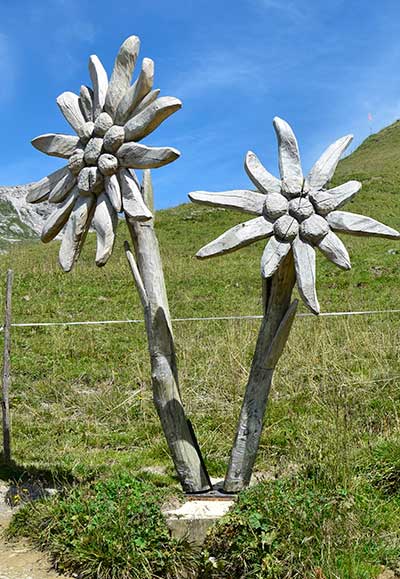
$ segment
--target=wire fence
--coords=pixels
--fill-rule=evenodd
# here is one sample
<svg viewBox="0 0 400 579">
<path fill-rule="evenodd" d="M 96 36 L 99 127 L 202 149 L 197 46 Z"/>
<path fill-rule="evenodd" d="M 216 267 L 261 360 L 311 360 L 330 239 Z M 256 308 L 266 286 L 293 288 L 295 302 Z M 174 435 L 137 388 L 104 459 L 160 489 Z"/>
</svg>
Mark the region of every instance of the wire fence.
<svg viewBox="0 0 400 579">
<path fill-rule="evenodd" d="M 105 320 L 83 321 L 38 322 L 12 323 L 10 327 L 21 328 L 44 327 L 88 326 L 101 325 L 130 324 L 139 324 L 144 323 L 144 319 L 125 319 L 121 320 Z M 311 317 L 315 318 L 322 317 L 331 317 L 352 316 L 371 315 L 400 314 L 400 309 L 388 309 L 384 310 L 347 311 L 329 312 L 325 312 L 321 313 L 317 316 L 311 313 L 300 313 L 296 316 L 302 318 Z M 190 317 L 174 318 L 170 321 L 174 323 L 187 322 L 231 321 L 238 320 L 255 320 L 262 319 L 263 315 L 238 315 L 236 316 L 220 316 L 198 317 Z M 4 330 L 4 326 L 0 326 L 0 333 Z"/>
</svg>

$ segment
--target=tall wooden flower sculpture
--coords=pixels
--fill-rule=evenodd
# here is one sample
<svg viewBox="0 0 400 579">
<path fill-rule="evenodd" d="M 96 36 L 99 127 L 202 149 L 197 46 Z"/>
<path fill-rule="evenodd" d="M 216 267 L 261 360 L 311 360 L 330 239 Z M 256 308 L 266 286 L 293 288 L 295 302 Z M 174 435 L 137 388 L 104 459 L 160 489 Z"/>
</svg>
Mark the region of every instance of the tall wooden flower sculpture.
<svg viewBox="0 0 400 579">
<path fill-rule="evenodd" d="M 292 291 L 296 281 L 300 295 L 309 309 L 317 315 L 320 311 L 316 290 L 315 248 L 319 249 L 328 259 L 343 269 L 350 269 L 350 260 L 347 250 L 335 231 L 357 235 L 369 235 L 399 239 L 400 233 L 371 218 L 339 210 L 361 188 L 361 183 L 353 180 L 332 189 L 327 188 L 343 152 L 352 140 L 352 136 L 345 136 L 331 145 L 314 165 L 307 177 L 303 177 L 298 146 L 294 133 L 288 124 L 280 118 L 275 118 L 273 123 L 278 138 L 280 179 L 275 178 L 262 165 L 254 153 L 247 152 L 244 168 L 257 190 L 236 190 L 219 193 L 197 192 L 188 194 L 192 201 L 213 206 L 236 209 L 258 216 L 228 230 L 197 253 L 197 257 L 206 258 L 231 252 L 263 238 L 270 238 L 261 258 L 261 272 L 264 279 L 264 317 L 257 343 L 224 487 L 227 492 L 239 491 L 249 483 L 259 444 L 263 420 L 273 373 L 289 334 L 296 311 L 297 302 L 290 303 Z"/>
<path fill-rule="evenodd" d="M 99 59 L 95 56 L 90 56 L 89 69 L 93 87 L 82 86 L 79 95 L 67 91 L 58 97 L 57 102 L 64 116 L 77 135 L 46 134 L 33 139 L 33 145 L 46 154 L 67 159 L 68 163 L 64 167 L 30 186 L 28 201 L 35 203 L 48 199 L 56 207 L 42 230 L 42 241 L 48 242 L 64 229 L 59 256 L 60 264 L 65 271 L 70 271 L 78 257 L 90 225 L 95 229 L 97 236 L 96 265 L 103 266 L 112 253 L 119 213 L 123 213 L 135 248 L 136 261 L 127 243 L 126 252 L 144 309 L 151 364 L 154 400 L 177 472 L 184 490 L 188 492 L 207 491 L 211 486 L 192 427 L 186 416 L 180 395 L 174 343 L 162 265 L 151 209 L 153 204 L 150 170 L 177 160 L 180 152 L 170 147 L 149 147 L 138 143 L 157 128 L 164 120 L 181 107 L 181 101 L 172 97 L 158 97 L 159 90 L 153 90 L 154 63 L 145 57 L 138 79 L 131 86 L 131 80 L 139 49 L 139 39 L 132 35 L 122 45 L 116 58 L 110 81 Z M 137 179 L 133 169 L 144 169 L 142 185 Z"/>
<path fill-rule="evenodd" d="M 44 226 L 41 237 L 45 243 L 55 238 L 68 222 L 62 241 L 59 256 L 61 266 L 66 271 L 70 271 L 78 257 L 88 229 L 92 224 L 97 234 L 96 265 L 101 266 L 106 263 L 112 252 L 119 213 L 123 211 L 127 218 L 138 221 L 151 219 L 152 214 L 143 201 L 136 175 L 128 169 L 149 169 L 159 167 L 177 159 L 180 153 L 176 149 L 151 147 L 138 143 L 145 137 L 155 130 L 164 120 L 181 107 L 181 102 L 173 97 L 158 97 L 160 90 L 153 90 L 154 62 L 145 57 L 138 79 L 131 86 L 131 81 L 140 46 L 139 37 L 131 36 L 122 45 L 117 55 L 110 81 L 101 62 L 96 55 L 89 58 L 89 70 L 93 87 L 82 86 L 79 95 L 66 91 L 57 98 L 57 103 L 65 118 L 75 132 L 76 136 L 50 133 L 36 137 L 32 142 L 33 146 L 48 155 L 68 159 L 67 165 L 32 186 L 27 198 L 31 202 L 36 203 L 47 199 L 57 207 Z"/>
</svg>

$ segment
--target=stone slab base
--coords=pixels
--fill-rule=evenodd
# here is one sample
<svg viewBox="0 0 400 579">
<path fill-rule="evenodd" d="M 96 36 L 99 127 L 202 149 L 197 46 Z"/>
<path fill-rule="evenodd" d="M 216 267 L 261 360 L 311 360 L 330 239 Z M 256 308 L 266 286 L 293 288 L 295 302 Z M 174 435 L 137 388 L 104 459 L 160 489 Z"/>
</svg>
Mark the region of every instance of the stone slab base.
<svg viewBox="0 0 400 579">
<path fill-rule="evenodd" d="M 234 500 L 230 498 L 202 498 L 201 500 L 191 499 L 187 500 L 183 505 L 176 509 L 163 511 L 167 522 L 167 524 L 175 538 L 185 538 L 197 545 L 203 545 L 208 528 L 224 515 L 234 505 Z"/>
</svg>

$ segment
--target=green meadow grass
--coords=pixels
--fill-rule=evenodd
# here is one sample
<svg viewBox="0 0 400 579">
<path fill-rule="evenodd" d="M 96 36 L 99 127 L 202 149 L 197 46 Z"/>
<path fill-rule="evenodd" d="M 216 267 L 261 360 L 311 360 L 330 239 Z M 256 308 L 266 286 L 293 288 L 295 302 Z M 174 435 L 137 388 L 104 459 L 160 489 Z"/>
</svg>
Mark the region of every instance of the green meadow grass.
<svg viewBox="0 0 400 579">
<path fill-rule="evenodd" d="M 13 467 L 0 467 L 4 479 L 32 473 L 82 482 L 127 472 L 140 477 L 144 467 L 164 466 L 163 485 L 178 485 L 153 405 L 144 327 L 141 323 L 124 325 L 14 328 L 12 332 L 12 383 L 11 394 Z M 400 436 L 400 314 L 386 314 L 344 317 L 298 317 L 274 378 L 256 470 L 279 477 L 302 469 L 323 472 L 324 485 L 350 489 L 367 488 L 376 470 L 400 478 L 398 452 Z M 172 318 L 246 315 L 261 314 L 259 263 L 263 241 L 229 255 L 202 262 L 193 257 L 198 248 L 244 218 L 243 214 L 186 204 L 157 213 L 156 226 L 162 251 Z M 46 246 L 34 241 L 13 246 L 9 253 L 0 256 L 0 274 L 3 280 L 8 267 L 14 269 L 13 322 L 142 319 L 141 306 L 125 260 L 123 242 L 127 237 L 126 226 L 120 223 L 114 255 L 106 267 L 98 270 L 94 265 L 95 238 L 89 235 L 77 268 L 68 276 L 60 271 L 57 261 L 58 241 Z M 192 420 L 211 476 L 224 476 L 259 326 L 258 320 L 176 322 L 174 326 L 182 393 L 188 416 Z M 400 309 L 400 243 L 393 240 L 343 237 L 351 255 L 353 270 L 344 273 L 319 255 L 317 285 L 322 311 L 350 311 Z M 400 155 L 392 153 L 400 144 L 398 123 L 371 137 L 339 166 L 335 184 L 358 177 L 366 186 L 345 209 L 375 217 L 396 228 L 400 228 Z M 393 501 L 392 508 L 378 512 L 390 535 L 400 524 L 399 505 Z M 362 577 L 375 577 L 378 559 Z M 382 485 L 388 484 L 382 473 Z"/>
</svg>

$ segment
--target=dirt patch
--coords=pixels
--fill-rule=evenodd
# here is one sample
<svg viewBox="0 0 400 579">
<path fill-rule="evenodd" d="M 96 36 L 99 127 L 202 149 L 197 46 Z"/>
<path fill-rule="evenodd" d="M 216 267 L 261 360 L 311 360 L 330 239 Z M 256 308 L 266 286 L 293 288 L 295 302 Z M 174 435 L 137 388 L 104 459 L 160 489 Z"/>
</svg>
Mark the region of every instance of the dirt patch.
<svg viewBox="0 0 400 579">
<path fill-rule="evenodd" d="M 7 526 L 11 518 L 14 511 L 5 501 L 9 487 L 0 484 L 0 579 L 72 579 L 60 575 L 51 569 L 50 563 L 44 554 L 37 551 L 24 542 L 5 542 L 3 535 L 3 531 Z"/>
</svg>

